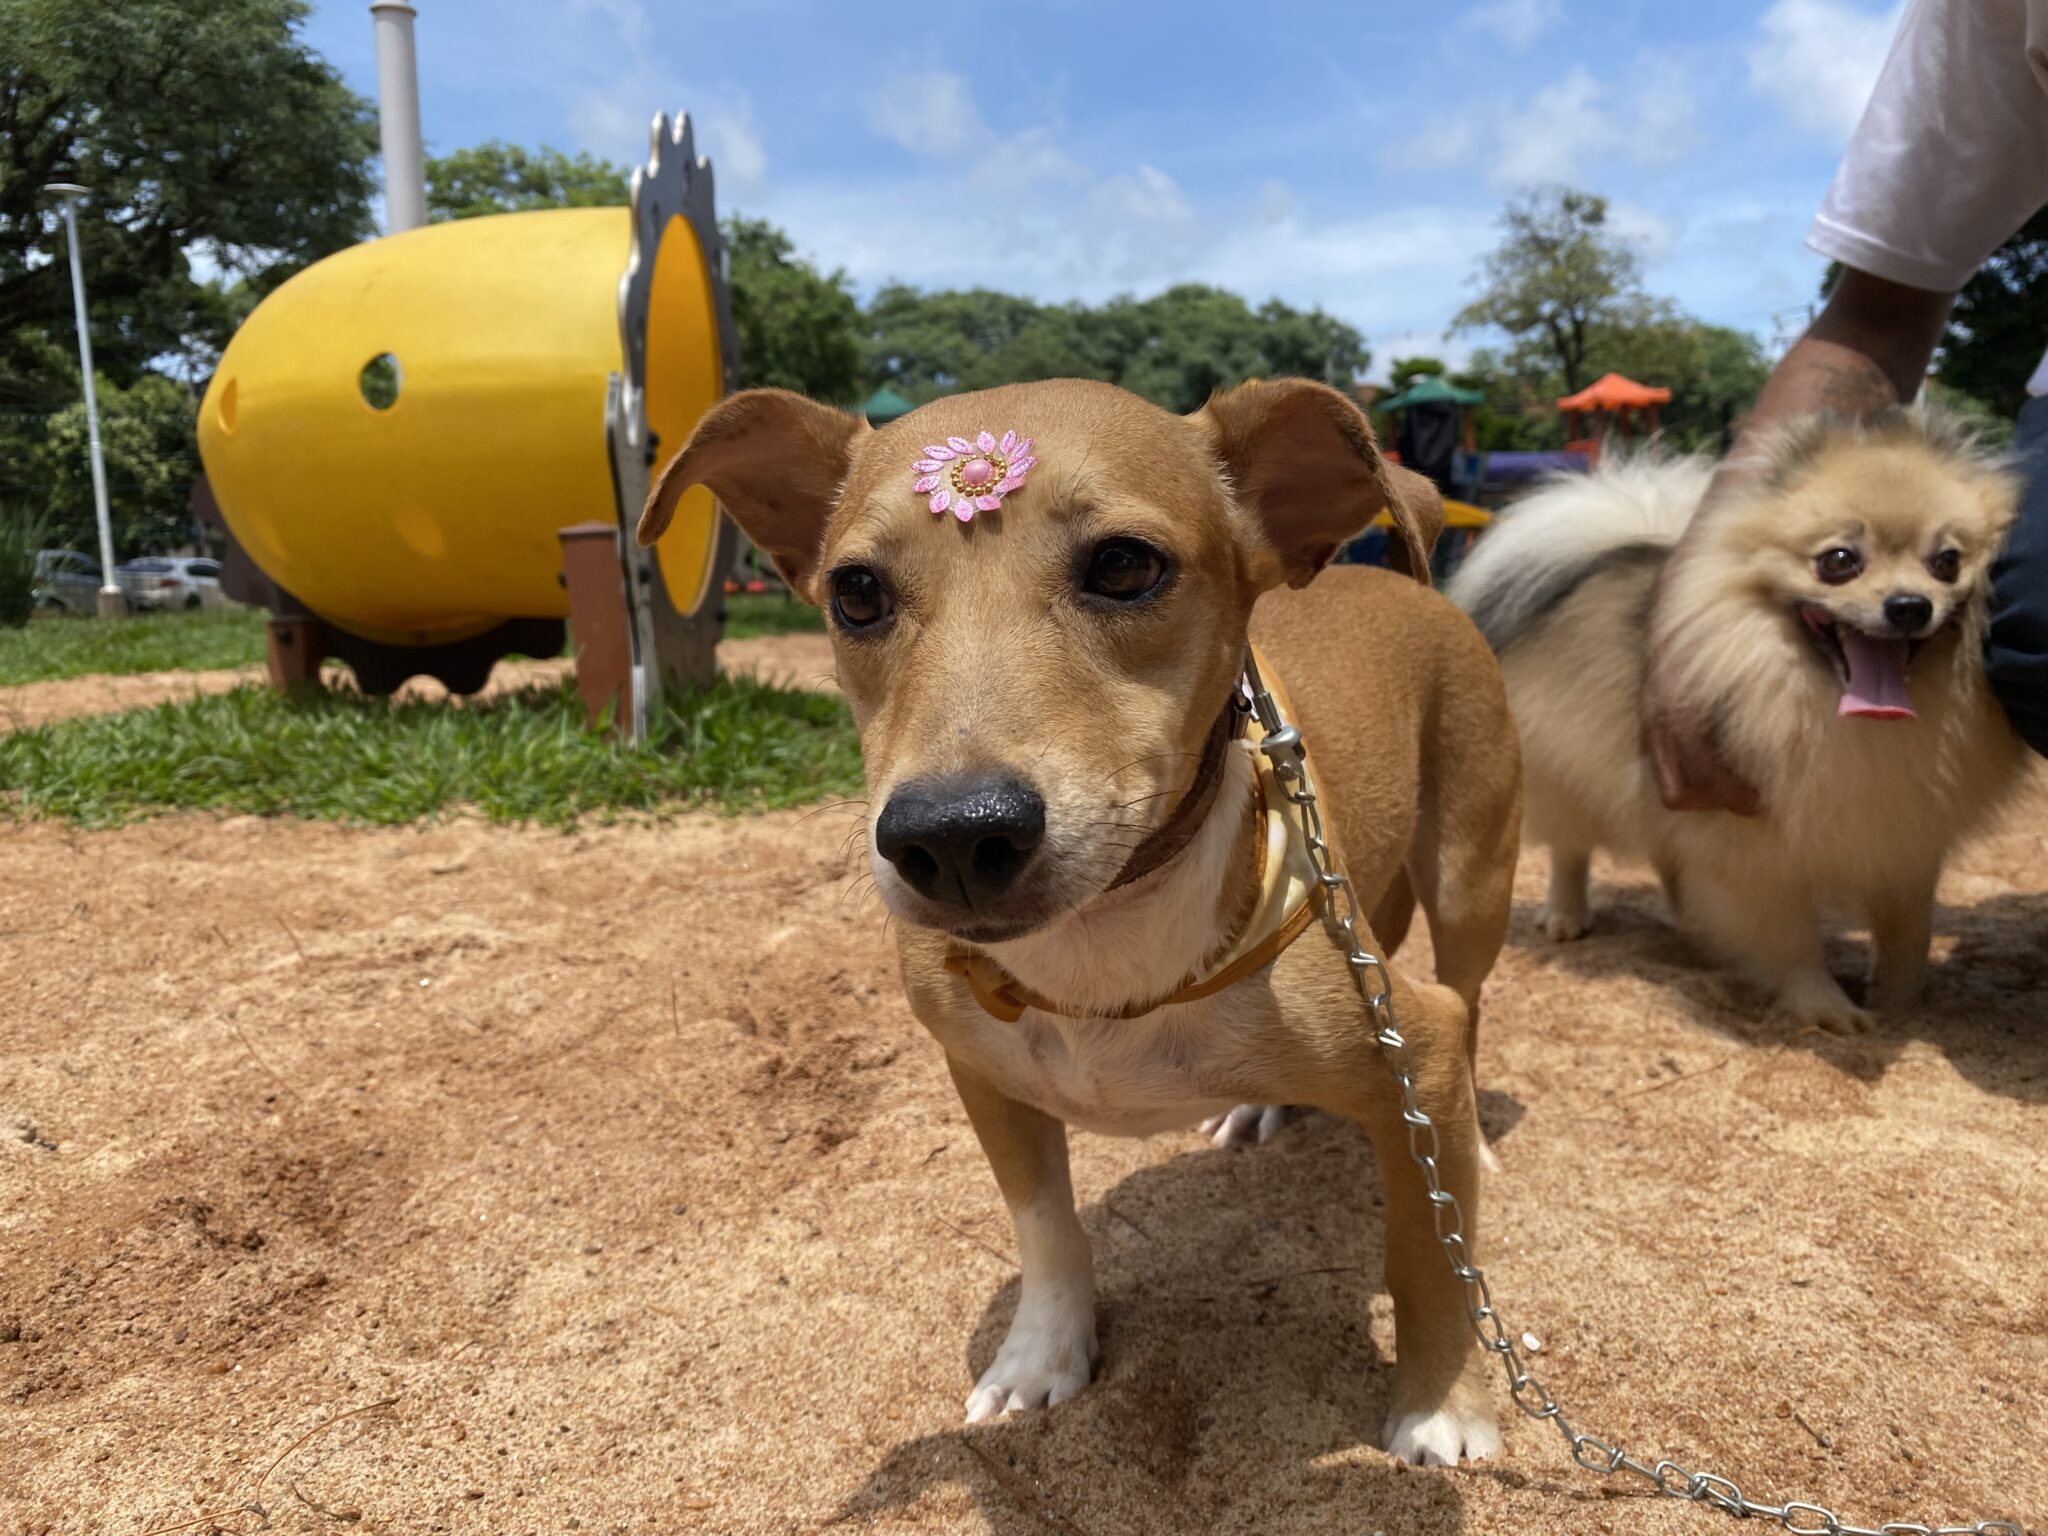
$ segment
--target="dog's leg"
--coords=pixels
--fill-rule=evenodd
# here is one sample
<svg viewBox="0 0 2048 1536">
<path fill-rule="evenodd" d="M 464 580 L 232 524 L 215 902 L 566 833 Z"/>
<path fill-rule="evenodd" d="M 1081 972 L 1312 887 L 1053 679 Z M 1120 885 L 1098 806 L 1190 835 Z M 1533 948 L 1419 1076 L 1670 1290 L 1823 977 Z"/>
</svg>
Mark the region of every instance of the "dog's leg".
<svg viewBox="0 0 2048 1536">
<path fill-rule="evenodd" d="M 1397 952 L 1409 929 L 1417 902 L 1416 887 L 1405 865 L 1397 871 L 1371 913 L 1369 920 L 1371 931 L 1379 937 L 1384 955 L 1390 957 Z"/>
<path fill-rule="evenodd" d="M 1772 992 L 1775 1008 L 1800 1023 L 1843 1035 L 1867 1030 L 1871 1017 L 1852 1002 L 1826 968 L 1814 900 L 1809 890 L 1754 866 L 1735 872 L 1695 865 L 1685 868 L 1683 923 Z"/>
<path fill-rule="evenodd" d="M 1589 890 L 1591 850 L 1553 844 L 1550 849 L 1550 867 L 1547 897 L 1540 915 L 1540 926 L 1547 937 L 1557 941 L 1570 941 L 1583 937 L 1591 928 Z"/>
<path fill-rule="evenodd" d="M 1908 1010 L 1918 1002 L 1923 991 L 1931 934 L 1932 912 L 1938 876 L 1937 869 L 1875 893 L 1868 904 L 1874 951 L 1870 976 L 1870 1005 L 1882 1013 Z"/>
<path fill-rule="evenodd" d="M 1078 1394 L 1089 1382 L 1097 1352 L 1092 1257 L 1089 1241 L 1076 1215 L 1068 1165 L 1065 1127 L 1059 1121 L 1007 1097 L 949 1056 L 954 1082 L 1012 1215 L 1022 1276 L 1017 1308 L 1002 1346 L 966 1402 L 969 1423 L 1014 1410 L 1057 1404 Z"/>
<path fill-rule="evenodd" d="M 1396 1327 L 1396 1379 L 1382 1438 L 1389 1452 L 1412 1463 L 1445 1464 L 1492 1454 L 1501 1444 L 1485 1357 L 1470 1330 L 1464 1290 L 1439 1243 L 1425 1181 L 1413 1160 L 1397 1086 L 1369 1031 L 1352 1024 L 1334 1043 L 1338 1055 L 1326 1080 L 1343 1085 L 1334 1101 L 1325 1095 L 1321 1106 L 1361 1121 L 1373 1142 L 1386 1193 L 1385 1278 L 1394 1303 Z M 1478 1254 L 1480 1137 L 1464 1041 L 1467 1013 L 1458 995 L 1446 987 L 1396 982 L 1395 1003 L 1399 1025 L 1409 1042 L 1419 1104 L 1436 1127 L 1439 1183 L 1458 1200 L 1468 1252 Z"/>
</svg>

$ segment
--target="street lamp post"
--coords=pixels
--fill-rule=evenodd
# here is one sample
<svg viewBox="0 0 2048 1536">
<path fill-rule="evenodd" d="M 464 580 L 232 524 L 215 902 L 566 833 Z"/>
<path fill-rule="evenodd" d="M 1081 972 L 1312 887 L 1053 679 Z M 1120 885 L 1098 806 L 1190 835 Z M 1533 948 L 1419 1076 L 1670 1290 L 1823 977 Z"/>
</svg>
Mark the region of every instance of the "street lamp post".
<svg viewBox="0 0 2048 1536">
<path fill-rule="evenodd" d="M 86 296 L 76 219 L 77 201 L 87 195 L 87 189 L 76 184 L 50 184 L 44 189 L 60 198 L 66 226 L 88 429 L 90 461 L 101 556 L 102 584 L 96 597 L 99 618 L 120 617 L 126 610 L 125 600 L 115 581 L 114 553 L 107 486 L 100 435 Z"/>
</svg>

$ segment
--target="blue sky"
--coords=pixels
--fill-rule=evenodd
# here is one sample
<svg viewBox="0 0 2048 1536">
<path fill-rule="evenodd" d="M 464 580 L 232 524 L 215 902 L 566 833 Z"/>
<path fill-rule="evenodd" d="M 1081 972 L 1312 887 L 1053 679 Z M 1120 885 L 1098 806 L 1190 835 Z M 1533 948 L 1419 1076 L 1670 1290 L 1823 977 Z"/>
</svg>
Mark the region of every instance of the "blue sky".
<svg viewBox="0 0 2048 1536">
<path fill-rule="evenodd" d="M 431 153 L 495 137 L 639 160 L 656 108 L 688 109 L 717 168 L 719 207 L 773 218 L 823 267 L 843 267 L 863 294 L 886 280 L 1092 299 L 1195 279 L 1331 310 L 1365 331 L 1379 372 L 1399 352 L 1460 356 L 1485 336 L 1442 339 L 1504 200 L 1520 186 L 1563 181 L 1605 194 L 1643 258 L 1647 285 L 1701 317 L 1771 336 L 1812 299 L 1822 263 L 1800 243 L 1887 48 L 1901 0 L 1438 0 L 1434 3 L 1057 0 L 850 5 L 841 0 L 417 0 L 423 128 Z M 376 92 L 367 4 L 317 0 L 307 36 L 365 96 Z"/>
</svg>

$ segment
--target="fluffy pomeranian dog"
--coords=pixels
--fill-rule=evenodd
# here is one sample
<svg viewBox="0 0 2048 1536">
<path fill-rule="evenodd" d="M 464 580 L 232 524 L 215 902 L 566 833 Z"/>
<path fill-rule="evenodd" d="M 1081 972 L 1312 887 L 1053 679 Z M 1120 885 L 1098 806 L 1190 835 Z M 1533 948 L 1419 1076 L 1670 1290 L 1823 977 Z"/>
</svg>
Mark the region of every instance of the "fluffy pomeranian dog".
<svg viewBox="0 0 2048 1536">
<path fill-rule="evenodd" d="M 1795 1020 L 1845 1032 L 1869 1023 L 1822 963 L 1823 913 L 1868 924 L 1875 948 L 1867 1001 L 1879 1011 L 1908 1007 L 1923 987 L 1936 882 L 1948 851 L 1992 815 L 2022 777 L 2026 751 L 1990 692 L 1982 665 L 1989 567 L 2017 510 L 2017 481 L 1952 421 L 1913 409 L 1861 426 L 1821 417 L 1795 424 L 1762 447 L 1758 477 L 1702 527 L 1702 542 L 1671 569 L 1666 612 L 1685 697 L 1711 710 L 1726 760 L 1761 792 L 1761 816 L 1665 810 L 1644 749 L 1640 697 L 1655 586 L 1712 476 L 1706 463 L 1641 458 L 1548 486 L 1513 509 L 1484 537 L 1449 588 L 1497 652 L 1525 746 L 1525 841 L 1549 846 L 1552 864 L 1543 928 L 1558 940 L 1588 931 L 1588 861 L 1596 846 L 1655 866 L 1681 926 L 1763 986 Z"/>
</svg>

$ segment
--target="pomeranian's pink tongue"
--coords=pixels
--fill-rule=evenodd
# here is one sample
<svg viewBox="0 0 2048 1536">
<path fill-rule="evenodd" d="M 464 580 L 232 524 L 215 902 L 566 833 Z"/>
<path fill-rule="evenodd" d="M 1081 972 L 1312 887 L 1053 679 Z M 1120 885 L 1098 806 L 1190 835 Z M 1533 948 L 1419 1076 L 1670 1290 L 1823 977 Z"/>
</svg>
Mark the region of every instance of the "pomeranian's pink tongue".
<svg viewBox="0 0 2048 1536">
<path fill-rule="evenodd" d="M 1838 708 L 1838 715 L 1883 719 L 1907 719 L 1915 717 L 1907 687 L 1910 648 L 1908 640 L 1871 638 L 1845 625 L 1838 628 L 1837 637 L 1846 659 L 1849 674 Z"/>
</svg>

